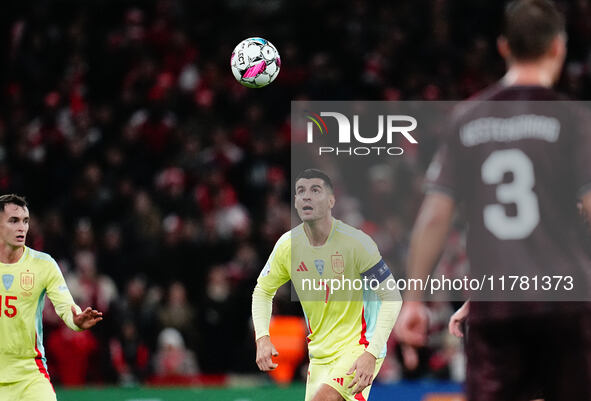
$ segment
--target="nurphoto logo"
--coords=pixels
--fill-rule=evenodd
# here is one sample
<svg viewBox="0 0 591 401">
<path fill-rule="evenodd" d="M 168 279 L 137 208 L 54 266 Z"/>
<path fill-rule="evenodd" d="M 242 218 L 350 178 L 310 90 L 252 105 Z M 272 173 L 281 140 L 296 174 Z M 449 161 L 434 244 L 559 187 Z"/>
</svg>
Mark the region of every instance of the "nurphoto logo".
<svg viewBox="0 0 591 401">
<path fill-rule="evenodd" d="M 352 115 L 352 122 L 346 115 L 336 112 L 320 112 L 320 114 L 314 113 L 307 114 L 307 143 L 314 143 L 314 131 L 318 132 L 322 136 L 328 136 L 328 127 L 323 117 L 332 117 L 338 128 L 338 144 L 361 144 L 374 146 L 319 146 L 318 151 L 319 156 L 326 154 L 357 156 L 382 155 L 399 156 L 405 152 L 402 147 L 392 146 L 395 136 L 401 135 L 411 144 L 419 143 L 410 133 L 417 128 L 417 121 L 414 117 L 407 115 L 377 115 L 377 132 L 370 135 L 360 133 L 359 122 L 360 118 L 358 114 Z"/>
</svg>

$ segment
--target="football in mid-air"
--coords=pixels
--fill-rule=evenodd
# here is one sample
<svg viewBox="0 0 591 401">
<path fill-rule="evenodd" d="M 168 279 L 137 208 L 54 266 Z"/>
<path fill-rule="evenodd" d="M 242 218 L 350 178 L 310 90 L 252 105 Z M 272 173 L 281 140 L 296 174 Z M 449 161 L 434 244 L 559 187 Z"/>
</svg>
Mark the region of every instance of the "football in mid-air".
<svg viewBox="0 0 591 401">
<path fill-rule="evenodd" d="M 231 57 L 231 67 L 233 75 L 240 84 L 252 88 L 258 88 L 263 87 L 271 83 L 277 76 L 279 72 L 281 63 L 279 54 L 276 48 L 268 41 L 262 38 L 256 37 L 252 37 L 241 41 L 235 48 Z"/>
</svg>

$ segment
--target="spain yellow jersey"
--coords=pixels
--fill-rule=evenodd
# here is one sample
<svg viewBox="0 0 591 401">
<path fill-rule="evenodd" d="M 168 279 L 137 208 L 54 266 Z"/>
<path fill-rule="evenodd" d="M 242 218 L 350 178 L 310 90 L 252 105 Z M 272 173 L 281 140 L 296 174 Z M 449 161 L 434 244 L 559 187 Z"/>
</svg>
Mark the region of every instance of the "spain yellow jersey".
<svg viewBox="0 0 591 401">
<path fill-rule="evenodd" d="M 374 241 L 365 233 L 348 225 L 337 219 L 333 219 L 331 231 L 325 244 L 321 246 L 311 246 L 301 224 L 283 235 L 278 241 L 258 279 L 258 284 L 265 292 L 274 294 L 281 285 L 291 280 L 303 309 L 309 331 L 308 340 L 310 358 L 324 359 L 328 362 L 349 346 L 362 344 L 367 347 L 372 337 L 381 303 L 375 293 L 369 289 L 359 287 L 364 273 L 376 270 L 385 265 Z M 345 284 L 339 289 L 329 287 L 339 283 Z M 379 357 L 384 357 L 386 351 L 385 346 Z"/>
<path fill-rule="evenodd" d="M 43 341 L 42 315 L 46 294 L 52 302 L 58 314 L 71 329 L 80 330 L 73 322 L 71 306 L 75 304 L 66 284 L 58 265 L 50 255 L 25 247 L 23 254 L 18 262 L 13 264 L 0 264 L 0 382 L 7 383 L 19 381 L 25 376 L 32 373 L 39 372 L 48 377 Z"/>
</svg>

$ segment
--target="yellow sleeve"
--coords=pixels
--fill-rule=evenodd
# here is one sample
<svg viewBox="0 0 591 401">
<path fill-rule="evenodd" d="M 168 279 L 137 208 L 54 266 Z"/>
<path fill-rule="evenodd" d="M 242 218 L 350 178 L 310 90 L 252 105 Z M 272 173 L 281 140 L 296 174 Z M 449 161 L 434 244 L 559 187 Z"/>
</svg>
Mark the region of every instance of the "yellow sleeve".
<svg viewBox="0 0 591 401">
<path fill-rule="evenodd" d="M 288 232 L 282 236 L 276 244 L 268 260 L 260 274 L 252 298 L 252 317 L 255 330 L 255 340 L 269 334 L 269 327 L 272 311 L 272 301 L 277 289 L 290 279 L 290 268 L 291 240 Z"/>
<path fill-rule="evenodd" d="M 371 340 L 366 350 L 377 358 L 382 354 L 399 313 L 402 305 L 402 301 L 400 293 L 396 288 L 394 279 L 387 264 L 383 261 L 377 246 L 370 236 L 364 234 L 360 239 L 357 251 L 359 271 L 361 275 L 371 279 L 377 280 L 381 284 L 374 290 L 381 302 L 380 308 L 377 317 L 375 329 Z"/>
<path fill-rule="evenodd" d="M 75 306 L 77 313 L 81 313 L 81 308 L 77 305 L 75 303 L 67 286 L 58 264 L 51 258 L 48 275 L 48 283 L 46 288 L 47 294 L 53 305 L 56 311 L 56 312 L 69 328 L 76 331 L 83 331 L 73 322 L 73 315 L 71 310 L 71 306 Z"/>
<path fill-rule="evenodd" d="M 362 232 L 362 235 L 359 240 L 357 245 L 356 254 L 357 261 L 356 265 L 360 274 L 366 272 L 380 262 L 382 258 L 377 246 L 371 237 L 366 234 Z"/>
<path fill-rule="evenodd" d="M 379 358 L 386 345 L 388 339 L 402 307 L 402 299 L 398 290 L 392 290 L 389 288 L 395 288 L 393 275 L 389 274 L 378 289 L 374 290 L 381 301 L 380 309 L 378 313 L 375 330 L 372 338 L 366 350 L 367 352 L 371 353 L 374 357 Z"/>
</svg>

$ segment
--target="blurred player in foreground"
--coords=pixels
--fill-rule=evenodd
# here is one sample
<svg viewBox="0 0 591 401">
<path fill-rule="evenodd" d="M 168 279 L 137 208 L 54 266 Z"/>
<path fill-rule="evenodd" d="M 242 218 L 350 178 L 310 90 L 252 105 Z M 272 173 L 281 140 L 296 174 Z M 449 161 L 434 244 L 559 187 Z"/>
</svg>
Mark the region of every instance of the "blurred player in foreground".
<svg viewBox="0 0 591 401">
<path fill-rule="evenodd" d="M 428 191 L 421 208 L 412 235 L 407 269 L 410 277 L 426 277 L 436 262 L 444 243 L 457 202 L 464 202 L 469 226 L 468 253 L 470 264 L 490 273 L 509 272 L 532 275 L 549 268 L 565 272 L 588 269 L 591 264 L 578 227 L 580 223 L 576 205 L 579 198 L 587 215 L 591 209 L 591 137 L 587 129 L 567 129 L 576 125 L 547 106 L 544 116 L 535 101 L 562 100 L 550 87 L 559 79 L 566 52 L 565 22 L 551 1 L 545 0 L 519 0 L 508 5 L 505 14 L 505 31 L 498 41 L 499 50 L 507 63 L 508 71 L 501 81 L 478 96 L 475 100 L 513 100 L 511 109 L 495 107 L 492 102 L 466 104 L 454 130 L 437 154 L 427 173 Z M 542 393 L 546 400 L 591 400 L 591 315 L 588 304 L 557 302 L 477 302 L 473 300 L 469 303 L 468 332 L 466 337 L 467 369 L 466 390 L 468 400 L 496 401 L 529 400 Z M 424 303 L 412 300 L 403 306 L 396 331 L 400 339 L 414 345 L 423 345 L 426 340 L 427 317 Z M 552 140 L 539 134 L 543 124 L 533 131 L 518 125 L 516 116 L 526 116 L 537 121 L 559 121 L 560 130 Z M 461 134 L 463 128 L 477 119 L 479 123 L 495 125 L 478 132 L 478 141 L 468 143 Z"/>
<path fill-rule="evenodd" d="M 74 302 L 58 265 L 50 255 L 37 251 L 25 246 L 26 237 L 29 227 L 29 212 L 25 199 L 14 194 L 0 196 L 0 274 L 2 281 L 0 285 L 0 400 L 39 401 L 56 401 L 56 396 L 48 374 L 43 343 L 42 315 L 46 294 L 52 302 L 57 313 L 72 330 L 79 331 L 90 328 L 102 319 L 102 313 L 87 307 L 83 312 Z"/>
<path fill-rule="evenodd" d="M 310 333 L 308 337 L 310 362 L 306 390 L 305 401 L 350 400 L 366 400 L 369 395 L 371 384 L 379 370 L 386 352 L 386 343 L 401 307 L 400 294 L 387 288 L 395 288 L 393 276 L 381 256 L 373 240 L 366 234 L 332 217 L 331 210 L 336 203 L 330 178 L 319 170 L 309 169 L 299 175 L 295 183 L 295 207 L 303 223 L 283 235 L 277 242 L 259 278 L 253 294 L 252 312 L 256 335 L 257 354 L 256 361 L 260 371 L 268 371 L 277 368 L 271 357 L 278 355 L 268 335 L 272 309 L 272 300 L 279 286 L 291 280 L 298 294 Z M 375 291 L 349 288 L 345 291 L 331 292 L 330 284 L 316 293 L 306 290 L 302 280 L 343 279 L 362 281 L 363 276 L 381 285 Z"/>
</svg>

